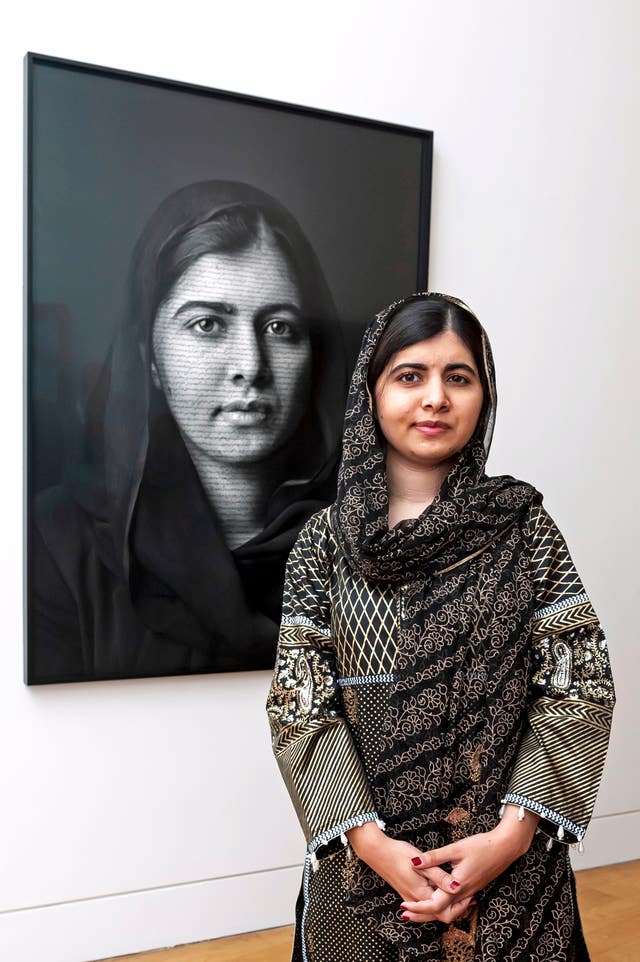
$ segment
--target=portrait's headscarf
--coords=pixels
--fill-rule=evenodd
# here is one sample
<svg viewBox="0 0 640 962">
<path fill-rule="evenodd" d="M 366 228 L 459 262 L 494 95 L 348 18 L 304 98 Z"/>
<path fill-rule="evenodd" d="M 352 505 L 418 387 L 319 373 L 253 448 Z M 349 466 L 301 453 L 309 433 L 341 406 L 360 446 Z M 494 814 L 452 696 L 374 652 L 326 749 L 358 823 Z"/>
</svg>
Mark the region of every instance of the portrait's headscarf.
<svg viewBox="0 0 640 962">
<path fill-rule="evenodd" d="M 346 386 L 346 360 L 342 335 L 333 300 L 316 254 L 295 217 L 274 197 L 250 184 L 223 180 L 210 180 L 187 185 L 166 197 L 148 221 L 134 249 L 129 280 L 128 311 L 119 326 L 108 357 L 88 403 L 83 473 L 73 481 L 74 495 L 93 519 L 103 557 L 117 576 L 129 582 L 134 554 L 140 565 L 161 575 L 157 586 L 143 588 L 152 601 L 138 595 L 134 600 L 141 618 L 151 627 L 187 644 L 200 645 L 204 653 L 217 643 L 237 653 L 237 667 L 271 667 L 278 624 L 248 611 L 235 569 L 242 559 L 249 578 L 251 565 L 257 566 L 254 581 L 259 591 L 259 565 L 282 566 L 302 524 L 312 512 L 333 500 Z M 290 442 L 292 474 L 270 495 L 264 531 L 232 554 L 224 542 L 219 523 L 200 490 L 194 468 L 162 394 L 153 386 L 151 375 L 152 327 L 158 307 L 169 292 L 168 276 L 180 261 L 186 238 L 198 236 L 197 231 L 221 213 L 248 208 L 261 214 L 288 259 L 300 288 L 304 315 L 310 329 L 312 352 L 312 384 L 309 408 Z M 168 591 L 166 581 L 178 585 L 176 595 Z M 200 517 L 191 511 L 198 500 Z M 184 495 L 191 503 L 179 504 Z"/>
<path fill-rule="evenodd" d="M 494 827 L 506 772 L 513 761 L 521 731 L 525 685 L 513 687 L 515 677 L 526 678 L 534 594 L 522 526 L 529 507 L 543 497 L 532 486 L 510 476 L 490 477 L 484 473 L 495 421 L 496 393 L 492 353 L 485 330 L 470 309 L 458 299 L 443 294 L 419 293 L 395 302 L 377 315 L 365 333 L 348 394 L 337 498 L 331 510 L 332 529 L 351 569 L 366 579 L 402 592 L 395 665 L 374 787 L 376 806 L 385 819 L 388 833 L 427 850 L 449 844 L 456 818 L 465 817 L 465 835 Z M 369 364 L 384 328 L 404 304 L 428 298 L 464 311 L 481 336 L 483 373 L 489 394 L 475 434 L 451 462 L 437 496 L 418 518 L 404 520 L 389 530 L 385 453 L 367 385 Z M 401 920 L 398 894 L 361 861 L 356 862 L 349 897 L 351 909 L 416 958 L 439 959 L 438 923 L 409 926 Z"/>
</svg>

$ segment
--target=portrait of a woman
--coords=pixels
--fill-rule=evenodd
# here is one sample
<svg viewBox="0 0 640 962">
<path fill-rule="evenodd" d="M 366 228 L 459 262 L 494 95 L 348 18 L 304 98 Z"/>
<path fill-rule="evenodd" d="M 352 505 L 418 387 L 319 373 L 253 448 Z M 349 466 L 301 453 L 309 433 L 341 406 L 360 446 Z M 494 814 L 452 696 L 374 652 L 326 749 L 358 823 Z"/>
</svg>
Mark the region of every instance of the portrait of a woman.
<svg viewBox="0 0 640 962">
<path fill-rule="evenodd" d="M 82 448 L 69 462 L 63 483 L 37 494 L 30 531 L 29 679 L 33 682 L 60 681 L 254 669 L 272 666 L 279 622 L 285 559 L 304 521 L 333 498 L 346 386 L 344 348 L 332 298 L 314 249 L 291 213 L 272 196 L 246 183 L 216 180 L 190 184 L 167 197 L 150 217 L 136 245 L 131 263 L 128 308 L 85 406 Z"/>
<path fill-rule="evenodd" d="M 605 635 L 561 533 L 534 486 L 509 475 L 485 474 L 496 413 L 496 386 L 491 348 L 486 332 L 468 305 L 449 295 L 421 292 L 391 304 L 374 318 L 365 333 L 349 389 L 336 500 L 306 521 L 288 559 L 277 657 L 267 705 L 275 755 L 308 844 L 298 903 L 292 962 L 408 962 L 417 958 L 439 962 L 583 962 L 587 959 L 568 847 L 582 845 L 602 775 L 615 699 Z"/>
</svg>

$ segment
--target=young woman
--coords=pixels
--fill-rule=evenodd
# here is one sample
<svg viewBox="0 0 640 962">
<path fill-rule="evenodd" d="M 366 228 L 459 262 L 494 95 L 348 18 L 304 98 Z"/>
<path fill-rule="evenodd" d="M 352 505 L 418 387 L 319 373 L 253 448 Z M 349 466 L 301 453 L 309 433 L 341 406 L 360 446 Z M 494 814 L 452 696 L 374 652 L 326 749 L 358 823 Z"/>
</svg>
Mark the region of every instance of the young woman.
<svg viewBox="0 0 640 962">
<path fill-rule="evenodd" d="M 494 370 L 488 338 L 476 317 L 460 300 L 442 294 L 416 294 L 389 306 L 376 317 L 364 335 L 348 397 L 337 499 L 306 522 L 288 560 L 277 661 L 268 703 L 274 750 L 309 845 L 296 916 L 294 962 L 407 962 L 414 959 L 490 962 L 581 962 L 588 959 L 577 908 L 568 845 L 581 843 L 592 811 L 607 749 L 614 695 L 605 638 L 562 537 L 535 488 L 510 476 L 490 477 L 485 474 L 496 409 Z"/>
<path fill-rule="evenodd" d="M 151 216 L 133 253 L 128 307 L 86 408 L 82 454 L 70 463 L 65 483 L 40 493 L 34 507 L 30 541 L 29 679 L 33 683 L 268 668 L 272 666 L 279 627 L 285 560 L 304 521 L 334 497 L 346 379 L 341 333 L 331 295 L 314 251 L 294 217 L 274 198 L 249 184 L 214 180 L 191 184 L 169 195 Z"/>
</svg>

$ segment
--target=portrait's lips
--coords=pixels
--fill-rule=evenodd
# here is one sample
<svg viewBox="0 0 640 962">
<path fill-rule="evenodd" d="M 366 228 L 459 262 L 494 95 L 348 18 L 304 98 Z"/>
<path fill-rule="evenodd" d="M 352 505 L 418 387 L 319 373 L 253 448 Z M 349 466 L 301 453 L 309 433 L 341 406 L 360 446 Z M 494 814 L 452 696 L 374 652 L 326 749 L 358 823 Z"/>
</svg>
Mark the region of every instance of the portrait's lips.
<svg viewBox="0 0 640 962">
<path fill-rule="evenodd" d="M 441 434 L 450 429 L 450 425 L 442 421 L 424 420 L 426 421 L 416 422 L 415 426 L 420 432 L 429 436 Z"/>
<path fill-rule="evenodd" d="M 249 401 L 233 401 L 218 407 L 214 412 L 214 417 L 221 416 L 226 420 L 238 427 L 247 426 L 254 426 L 265 422 L 273 410 L 273 405 L 265 401 L 255 400 Z"/>
</svg>

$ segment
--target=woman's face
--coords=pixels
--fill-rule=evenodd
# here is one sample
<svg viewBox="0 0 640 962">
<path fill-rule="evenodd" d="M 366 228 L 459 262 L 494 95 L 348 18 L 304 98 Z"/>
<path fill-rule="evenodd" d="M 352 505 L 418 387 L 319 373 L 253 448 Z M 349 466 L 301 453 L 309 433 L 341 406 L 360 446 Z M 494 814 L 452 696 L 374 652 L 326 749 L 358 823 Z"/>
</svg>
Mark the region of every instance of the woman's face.
<svg viewBox="0 0 640 962">
<path fill-rule="evenodd" d="M 483 391 L 477 367 L 471 352 L 459 336 L 452 331 L 445 331 L 429 339 L 414 344 L 398 352 L 390 361 L 377 380 L 375 387 L 376 406 L 379 425 L 389 445 L 410 461 L 417 464 L 435 465 L 452 456 L 463 448 L 474 432 L 483 405 Z"/>
<path fill-rule="evenodd" d="M 307 408 L 311 375 L 311 348 L 308 328 L 303 318 L 300 292 L 286 259 L 269 233 L 263 233 L 259 243 L 238 254 L 204 254 L 180 276 L 156 314 L 153 330 L 152 380 L 164 393 L 173 416 L 187 441 L 213 460 L 248 463 L 264 459 L 281 447 L 293 434 Z"/>
</svg>

